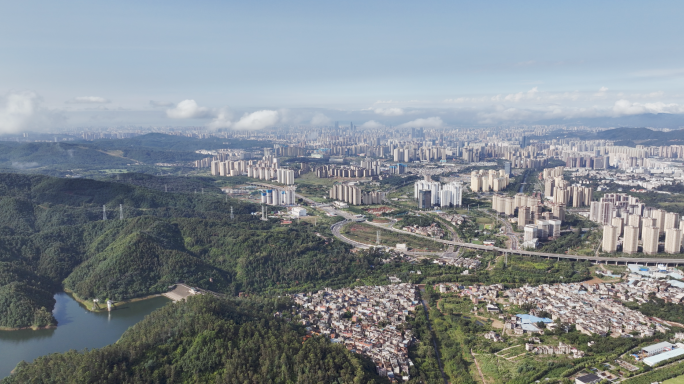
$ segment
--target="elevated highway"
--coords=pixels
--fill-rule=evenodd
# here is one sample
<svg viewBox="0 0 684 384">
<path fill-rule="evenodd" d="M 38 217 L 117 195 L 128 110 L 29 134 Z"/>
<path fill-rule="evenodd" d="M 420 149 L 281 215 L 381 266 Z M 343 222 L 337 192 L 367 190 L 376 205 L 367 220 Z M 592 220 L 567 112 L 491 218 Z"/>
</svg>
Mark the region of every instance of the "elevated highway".
<svg viewBox="0 0 684 384">
<path fill-rule="evenodd" d="M 430 238 L 430 237 L 404 231 L 377 223 L 369 222 L 364 223 L 383 229 L 425 238 L 438 242 L 459 247 L 476 250 L 500 252 L 506 254 L 540 257 L 550 259 L 577 261 L 589 261 L 593 263 L 622 265 L 633 264 L 653 265 L 662 264 L 669 266 L 677 266 L 684 265 L 684 258 L 681 259 L 664 257 L 605 257 L 563 254 L 547 253 L 516 249 L 512 249 L 468 243 Z M 357 242 L 342 235 L 340 231 L 343 225 L 351 221 L 353 216 L 346 212 L 340 211 L 331 206 L 327 206 L 318 204 L 312 200 L 296 193 L 296 197 L 301 198 L 308 203 L 315 206 L 317 205 L 325 211 L 329 213 L 338 215 L 347 219 L 331 226 L 331 230 L 334 236 L 344 242 L 359 248 L 370 248 L 372 245 Z M 266 183 L 253 182 L 248 184 L 262 187 L 271 188 L 276 187 Z"/>
<path fill-rule="evenodd" d="M 518 249 L 512 249 L 468 243 L 437 239 L 385 226 L 371 222 L 365 222 L 366 224 L 376 226 L 376 227 L 401 233 L 426 238 L 438 242 L 464 248 L 478 250 L 499 252 L 505 254 L 540 257 L 550 259 L 577 261 L 589 261 L 593 263 L 622 265 L 633 264 L 653 265 L 662 264 L 669 266 L 677 266 L 684 265 L 684 258 L 681 259 L 664 257 L 604 257 L 577 255 L 548 253 L 531 251 Z M 369 246 L 364 244 L 367 248 Z"/>
</svg>

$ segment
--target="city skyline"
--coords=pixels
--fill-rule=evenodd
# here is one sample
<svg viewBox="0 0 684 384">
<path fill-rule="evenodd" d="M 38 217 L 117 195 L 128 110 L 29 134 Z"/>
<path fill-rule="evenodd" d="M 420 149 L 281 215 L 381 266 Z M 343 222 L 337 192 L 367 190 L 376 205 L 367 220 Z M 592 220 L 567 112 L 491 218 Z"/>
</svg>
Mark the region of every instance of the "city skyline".
<svg viewBox="0 0 684 384">
<path fill-rule="evenodd" d="M 4 3 L 0 42 L 6 55 L 0 67 L 0 133 L 52 130 L 68 126 L 164 125 L 246 130 L 278 125 L 330 125 L 339 119 L 370 128 L 397 126 L 430 128 L 522 124 L 584 124 L 594 126 L 647 126 L 677 128 L 683 125 L 684 95 L 679 90 L 684 74 L 682 50 L 675 44 L 682 31 L 676 17 L 683 9 L 677 2 L 619 2 L 556 4 L 536 2 L 522 6 L 500 2 L 484 4 L 440 3 L 419 4 L 378 2 L 337 5 L 308 2 L 249 4 L 206 2 L 202 7 L 176 2 L 123 3 L 111 4 L 73 1 L 57 4 L 39 1 L 20 4 Z"/>
</svg>

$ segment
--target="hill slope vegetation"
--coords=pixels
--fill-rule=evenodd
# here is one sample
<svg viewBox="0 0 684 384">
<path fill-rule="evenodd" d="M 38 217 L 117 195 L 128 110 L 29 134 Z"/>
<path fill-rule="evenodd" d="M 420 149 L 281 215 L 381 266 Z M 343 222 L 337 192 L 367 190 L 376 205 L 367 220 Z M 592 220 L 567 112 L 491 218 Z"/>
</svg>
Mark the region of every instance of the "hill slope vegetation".
<svg viewBox="0 0 684 384">
<path fill-rule="evenodd" d="M 303 341 L 304 329 L 293 322 L 274 317 L 274 312 L 288 308 L 286 301 L 223 300 L 208 296 L 197 296 L 186 301 L 168 305 L 154 312 L 127 331 L 117 343 L 100 349 L 81 353 L 74 351 L 40 357 L 30 364 L 20 363 L 12 376 L 3 380 L 2 384 L 25 383 L 141 383 L 145 382 L 222 383 L 384 383 L 388 381 L 377 376 L 372 363 L 321 337 L 316 337 Z"/>
</svg>

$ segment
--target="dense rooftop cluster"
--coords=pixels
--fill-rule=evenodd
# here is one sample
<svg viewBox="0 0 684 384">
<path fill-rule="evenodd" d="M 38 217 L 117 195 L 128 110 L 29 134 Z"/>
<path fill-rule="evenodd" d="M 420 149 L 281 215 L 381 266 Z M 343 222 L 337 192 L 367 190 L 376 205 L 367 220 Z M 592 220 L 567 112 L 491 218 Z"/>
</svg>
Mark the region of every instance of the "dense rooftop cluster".
<svg viewBox="0 0 684 384">
<path fill-rule="evenodd" d="M 684 297 L 684 291 L 667 283 L 652 281 L 640 281 L 631 283 L 601 284 L 570 284 L 542 285 L 535 287 L 527 286 L 506 291 L 512 304 L 523 305 L 533 303 L 539 311 L 549 312 L 553 320 L 558 319 L 561 323 L 574 324 L 578 330 L 589 335 L 594 334 L 606 335 L 609 331 L 613 335 L 626 334 L 636 332 L 643 337 L 653 335 L 655 331 L 667 332 L 667 326 L 653 320 L 637 311 L 628 308 L 622 305 L 620 301 L 631 301 L 646 302 L 650 293 L 655 293 L 657 297 L 678 302 Z"/>
<path fill-rule="evenodd" d="M 297 306 L 297 313 L 310 334 L 321 334 L 329 336 L 333 342 L 343 344 L 351 351 L 369 356 L 375 363 L 378 374 L 394 379 L 409 380 L 409 366 L 413 365 L 408 356 L 408 348 L 413 340 L 412 331 L 404 327 L 405 322 L 419 304 L 415 286 L 411 284 L 397 284 L 385 286 L 366 286 L 336 290 L 327 289 L 311 294 L 296 294 L 293 298 Z"/>
</svg>

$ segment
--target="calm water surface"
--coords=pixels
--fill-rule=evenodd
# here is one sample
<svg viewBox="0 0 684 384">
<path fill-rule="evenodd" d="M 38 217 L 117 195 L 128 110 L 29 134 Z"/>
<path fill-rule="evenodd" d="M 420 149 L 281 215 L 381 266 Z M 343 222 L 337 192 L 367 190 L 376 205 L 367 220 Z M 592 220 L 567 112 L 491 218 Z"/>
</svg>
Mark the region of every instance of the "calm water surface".
<svg viewBox="0 0 684 384">
<path fill-rule="evenodd" d="M 143 319 L 146 315 L 170 302 L 170 300 L 162 296 L 127 304 L 109 313 L 95 313 L 88 311 L 66 293 L 55 294 L 56 304 L 53 313 L 58 322 L 57 329 L 8 331 L 0 331 L 0 379 L 8 376 L 13 368 L 22 360 L 30 362 L 37 357 L 51 353 L 67 351 L 71 349 L 79 350 L 98 348 L 115 343 L 128 328 Z"/>
</svg>

